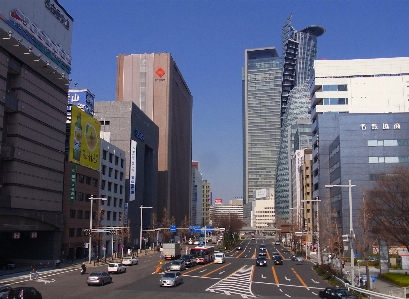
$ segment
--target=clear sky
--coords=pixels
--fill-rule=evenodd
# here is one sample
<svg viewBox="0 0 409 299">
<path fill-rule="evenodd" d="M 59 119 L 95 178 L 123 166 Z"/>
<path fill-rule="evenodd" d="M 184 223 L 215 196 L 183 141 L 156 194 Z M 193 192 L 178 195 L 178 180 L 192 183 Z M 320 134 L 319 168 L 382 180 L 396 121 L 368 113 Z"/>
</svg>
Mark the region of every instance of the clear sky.
<svg viewBox="0 0 409 299">
<path fill-rule="evenodd" d="M 409 56 L 409 1 L 405 0 L 307 0 L 289 1 L 277 0 L 110 0 L 59 0 L 59 2 L 73 18 L 72 68 L 71 79 L 78 83 L 77 88 L 87 88 L 95 94 L 97 101 L 115 100 L 117 55 L 122 54 L 165 52 L 171 53 L 179 68 L 194 98 L 193 111 L 193 160 L 198 161 L 203 178 L 210 182 L 213 198 L 222 198 L 224 203 L 233 198 L 242 196 L 242 71 L 245 49 L 275 46 L 281 56 L 281 31 L 286 18 L 293 13 L 293 26 L 299 31 L 309 25 L 323 26 L 327 32 L 318 39 L 318 59 L 346 59 L 400 57 Z"/>
</svg>

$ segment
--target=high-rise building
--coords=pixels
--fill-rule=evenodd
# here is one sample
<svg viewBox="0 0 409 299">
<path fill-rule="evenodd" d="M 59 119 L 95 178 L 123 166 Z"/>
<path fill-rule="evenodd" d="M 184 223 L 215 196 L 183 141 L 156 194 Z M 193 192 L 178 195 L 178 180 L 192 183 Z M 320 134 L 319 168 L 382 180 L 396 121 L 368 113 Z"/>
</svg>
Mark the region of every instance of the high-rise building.
<svg viewBox="0 0 409 299">
<path fill-rule="evenodd" d="M 202 222 L 200 225 L 198 222 L 198 225 L 205 226 L 209 224 L 210 222 L 210 211 L 211 195 L 212 195 L 211 191 L 211 187 L 210 183 L 206 180 L 203 180 L 202 183 Z"/>
<path fill-rule="evenodd" d="M 130 101 L 136 104 L 159 128 L 158 171 L 158 184 L 157 199 L 159 218 L 160 220 L 165 207 L 169 217 L 174 217 L 178 226 L 190 213 L 189 209 L 192 189 L 191 182 L 192 138 L 192 113 L 193 99 L 189 89 L 170 53 L 152 53 L 146 54 L 118 55 L 116 101 Z"/>
<path fill-rule="evenodd" d="M 281 96 L 281 141 L 278 155 L 275 190 L 275 206 L 277 219 L 284 221 L 290 220 L 290 186 L 289 165 L 291 157 L 289 157 L 289 144 L 293 144 L 292 135 L 289 135 L 289 128 L 300 119 L 307 119 L 310 101 L 310 84 L 313 77 L 313 69 L 314 61 L 317 56 L 317 37 L 321 36 L 326 31 L 323 27 L 312 25 L 298 31 L 291 25 L 292 16 L 291 14 L 284 24 L 282 32 L 283 68 L 282 93 Z"/>
<path fill-rule="evenodd" d="M 243 174 L 243 199 L 245 204 L 252 200 L 253 191 L 258 189 L 269 188 L 274 189 L 276 169 L 276 163 L 280 139 L 280 102 L 282 70 L 282 62 L 274 47 L 269 47 L 265 48 L 261 48 L 245 50 L 245 64 L 243 72 L 243 165 L 244 169 Z"/>
<path fill-rule="evenodd" d="M 190 225 L 202 225 L 203 213 L 203 188 L 202 184 L 203 182 L 202 175 L 199 170 L 199 162 L 195 161 L 192 161 L 192 198 L 190 206 Z"/>
<path fill-rule="evenodd" d="M 25 259 L 51 261 L 61 257 L 61 244 L 63 229 L 64 152 L 66 135 L 66 114 L 68 94 L 69 76 L 71 69 L 72 18 L 57 1 L 33 1 L 15 0 L 1 2 L 0 9 L 0 138 L 1 145 L 0 165 L 0 255 L 14 260 Z"/>
</svg>

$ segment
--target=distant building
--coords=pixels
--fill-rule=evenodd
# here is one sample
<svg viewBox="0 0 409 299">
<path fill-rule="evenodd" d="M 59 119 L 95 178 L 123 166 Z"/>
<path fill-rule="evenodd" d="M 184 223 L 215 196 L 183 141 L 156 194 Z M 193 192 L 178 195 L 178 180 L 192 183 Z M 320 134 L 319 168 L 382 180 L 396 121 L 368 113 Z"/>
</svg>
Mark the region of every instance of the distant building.
<svg viewBox="0 0 409 299">
<path fill-rule="evenodd" d="M 243 70 L 243 155 L 243 202 L 248 204 L 252 199 L 253 190 L 267 188 L 274 190 L 276 170 L 276 163 L 280 141 L 280 124 L 281 106 L 280 102 L 282 71 L 282 61 L 274 47 L 268 47 L 264 48 L 250 49 L 245 50 L 245 64 Z"/>
<path fill-rule="evenodd" d="M 274 199 L 270 199 L 268 200 L 256 200 L 252 202 L 251 221 L 250 225 L 251 227 L 261 231 L 265 228 L 271 228 L 275 227 L 276 219 L 275 221 Z"/>
<path fill-rule="evenodd" d="M 169 217 L 174 217 L 178 226 L 184 219 L 190 215 L 189 205 L 192 197 L 191 172 L 192 150 L 192 116 L 193 98 L 187 85 L 180 71 L 170 53 L 153 53 L 149 54 L 118 55 L 116 101 L 122 102 L 129 101 L 135 103 L 159 128 L 158 169 L 159 173 L 158 180 L 157 200 L 159 219 L 161 219 L 165 207 Z"/>
<path fill-rule="evenodd" d="M 202 183 L 202 223 L 197 225 L 205 226 L 209 224 L 210 222 L 210 212 L 211 192 L 211 185 L 207 180 L 203 180 Z"/>
<path fill-rule="evenodd" d="M 192 161 L 192 197 L 190 207 L 190 213 L 189 217 L 190 221 L 190 225 L 198 226 L 197 225 L 201 226 L 203 222 L 203 182 L 202 175 L 199 170 L 199 162 L 195 161 Z"/>
</svg>

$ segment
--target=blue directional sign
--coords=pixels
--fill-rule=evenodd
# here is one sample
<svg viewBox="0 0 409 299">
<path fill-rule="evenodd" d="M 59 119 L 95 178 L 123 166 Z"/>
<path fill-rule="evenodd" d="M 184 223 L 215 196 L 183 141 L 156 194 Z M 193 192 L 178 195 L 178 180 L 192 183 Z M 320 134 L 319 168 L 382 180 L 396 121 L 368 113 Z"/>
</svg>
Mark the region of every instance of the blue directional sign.
<svg viewBox="0 0 409 299">
<path fill-rule="evenodd" d="M 206 232 L 211 233 L 213 232 L 213 227 L 211 226 L 206 226 Z"/>
<path fill-rule="evenodd" d="M 175 233 L 176 233 L 177 227 L 176 229 L 176 225 L 170 225 L 170 232 Z"/>
</svg>

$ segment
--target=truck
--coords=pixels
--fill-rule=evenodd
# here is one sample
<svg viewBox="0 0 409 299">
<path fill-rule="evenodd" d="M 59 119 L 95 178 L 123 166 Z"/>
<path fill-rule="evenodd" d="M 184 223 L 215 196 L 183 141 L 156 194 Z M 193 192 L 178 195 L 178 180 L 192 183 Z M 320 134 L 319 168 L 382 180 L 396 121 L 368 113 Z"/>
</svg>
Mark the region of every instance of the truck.
<svg viewBox="0 0 409 299">
<path fill-rule="evenodd" d="M 168 260 L 179 259 L 181 256 L 181 250 L 180 243 L 164 243 L 163 246 L 162 254 L 165 259 Z"/>
</svg>

